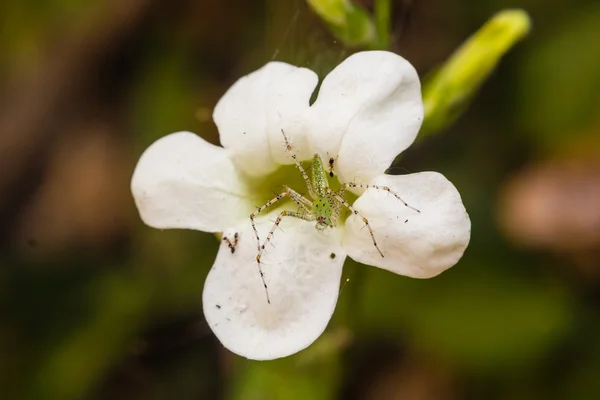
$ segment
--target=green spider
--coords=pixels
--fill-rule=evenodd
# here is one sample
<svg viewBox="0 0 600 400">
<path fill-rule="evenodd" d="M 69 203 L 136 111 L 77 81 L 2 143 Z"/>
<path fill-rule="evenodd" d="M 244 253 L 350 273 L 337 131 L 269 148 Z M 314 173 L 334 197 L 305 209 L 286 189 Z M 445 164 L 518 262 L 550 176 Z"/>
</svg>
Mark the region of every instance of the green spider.
<svg viewBox="0 0 600 400">
<path fill-rule="evenodd" d="M 299 161 L 284 131 L 281 130 L 285 142 L 286 150 L 293 160 L 304 180 L 312 201 L 287 186 L 283 186 L 285 190 L 250 214 L 251 223 L 257 240 L 258 253 L 256 257 L 258 268 L 265 290 L 268 304 L 270 300 L 267 286 L 261 264 L 261 258 L 267 244 L 271 242 L 274 232 L 278 227 L 284 217 L 292 217 L 311 222 L 316 222 L 315 227 L 319 232 L 329 227 L 337 227 L 342 207 L 343 206 L 362 219 L 371 236 L 374 245 L 382 258 L 384 256 L 377 244 L 374 233 L 367 219 L 344 199 L 345 188 L 354 188 L 373 189 L 386 191 L 394 196 L 406 206 L 420 213 L 420 211 L 407 203 L 387 186 L 381 186 L 370 184 L 362 184 L 350 182 L 342 183 L 339 190 L 335 191 L 329 187 L 327 175 L 333 176 L 334 159 L 330 158 L 327 172 L 319 154 L 315 154 L 312 159 L 312 182 Z M 255 217 L 265 209 L 283 199 L 284 197 L 288 197 L 298 205 L 302 210 L 301 212 L 287 211 L 281 211 L 262 245 L 255 223 Z"/>
</svg>

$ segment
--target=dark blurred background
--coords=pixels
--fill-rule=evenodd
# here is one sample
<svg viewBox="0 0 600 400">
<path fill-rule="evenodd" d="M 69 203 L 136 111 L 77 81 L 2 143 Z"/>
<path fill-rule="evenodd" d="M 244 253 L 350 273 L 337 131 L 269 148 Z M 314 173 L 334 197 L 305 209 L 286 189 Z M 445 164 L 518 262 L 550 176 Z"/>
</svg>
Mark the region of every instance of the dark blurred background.
<svg viewBox="0 0 600 400">
<path fill-rule="evenodd" d="M 472 242 L 458 265 L 433 280 L 418 281 L 349 262 L 343 275 L 346 282 L 335 314 L 325 334 L 311 348 L 286 359 L 269 362 L 249 362 L 224 350 L 205 323 L 200 306 L 203 283 L 219 245 L 213 235 L 191 231 L 157 231 L 141 224 L 129 190 L 129 180 L 138 157 L 151 142 L 168 133 L 189 129 L 218 144 L 218 133 L 211 117 L 213 106 L 234 80 L 274 59 L 312 68 L 322 77 L 354 50 L 343 47 L 301 0 L 112 0 L 87 2 L 72 0 L 9 0 L 0 2 L 0 399 L 433 399 L 600 399 L 600 2 L 591 0 L 478 0 L 398 0 L 394 2 L 393 50 L 410 60 L 424 78 L 498 10 L 516 6 L 529 11 L 534 26 L 529 36 L 508 53 L 467 112 L 452 127 L 409 148 L 400 164 L 408 171 L 438 170 L 458 187 L 472 220 Z"/>
</svg>

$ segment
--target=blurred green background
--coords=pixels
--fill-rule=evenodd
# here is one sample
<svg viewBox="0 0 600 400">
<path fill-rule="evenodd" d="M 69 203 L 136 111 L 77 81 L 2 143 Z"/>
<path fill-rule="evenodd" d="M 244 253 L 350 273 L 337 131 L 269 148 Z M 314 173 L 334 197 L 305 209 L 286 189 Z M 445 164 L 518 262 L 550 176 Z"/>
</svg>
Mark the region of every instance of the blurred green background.
<svg viewBox="0 0 600 400">
<path fill-rule="evenodd" d="M 211 119 L 212 108 L 234 80 L 274 59 L 312 68 L 321 77 L 356 49 L 344 48 L 302 0 L 119 0 L 88 2 L 71 0 L 1 1 L 0 6 L 0 399 L 591 399 L 600 398 L 600 57 L 600 2 L 591 0 L 479 0 L 398 0 L 393 3 L 391 48 L 412 62 L 424 78 L 498 10 L 516 6 L 529 11 L 533 24 L 531 34 L 508 53 L 469 108 L 450 128 L 419 141 L 405 153 L 397 165 L 410 172 L 429 170 L 442 172 L 458 187 L 472 220 L 472 241 L 463 258 L 454 268 L 431 280 L 414 280 L 348 262 L 344 272 L 345 285 L 335 314 L 325 334 L 311 348 L 283 360 L 260 362 L 245 361 L 222 348 L 204 321 L 201 305 L 202 285 L 219 246 L 213 235 L 191 231 L 158 231 L 142 225 L 129 192 L 129 180 L 138 157 L 153 140 L 172 132 L 189 129 L 218 144 L 218 133 Z"/>
</svg>

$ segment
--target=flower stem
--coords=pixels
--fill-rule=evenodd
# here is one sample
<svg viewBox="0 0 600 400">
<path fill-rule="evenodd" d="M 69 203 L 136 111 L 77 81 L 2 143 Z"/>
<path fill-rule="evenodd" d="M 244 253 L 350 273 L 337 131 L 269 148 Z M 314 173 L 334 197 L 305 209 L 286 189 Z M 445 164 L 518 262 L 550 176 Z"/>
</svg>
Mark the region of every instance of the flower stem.
<svg viewBox="0 0 600 400">
<path fill-rule="evenodd" d="M 382 49 L 389 49 L 390 45 L 391 24 L 390 21 L 392 5 L 390 0 L 376 0 L 374 6 L 374 15 L 377 37 L 375 47 Z"/>
</svg>

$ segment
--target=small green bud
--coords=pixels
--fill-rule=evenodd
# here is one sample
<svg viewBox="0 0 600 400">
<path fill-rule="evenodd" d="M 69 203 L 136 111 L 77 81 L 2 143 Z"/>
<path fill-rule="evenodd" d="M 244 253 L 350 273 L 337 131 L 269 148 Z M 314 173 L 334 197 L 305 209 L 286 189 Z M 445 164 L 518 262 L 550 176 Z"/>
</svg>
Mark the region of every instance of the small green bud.
<svg viewBox="0 0 600 400">
<path fill-rule="evenodd" d="M 324 20 L 333 34 L 348 46 L 358 46 L 369 45 L 374 42 L 376 35 L 375 27 L 368 12 L 362 8 L 354 4 L 348 0 L 307 0 L 308 5 Z"/>
<path fill-rule="evenodd" d="M 337 26 L 342 26 L 347 23 L 346 12 L 348 1 L 346 0 L 307 0 L 310 7 L 327 23 Z"/>
<path fill-rule="evenodd" d="M 506 10 L 497 14 L 491 19 L 471 37 L 451 56 L 449 60 L 424 83 L 423 90 L 423 96 L 425 116 L 421 134 L 425 135 L 437 132 L 447 127 L 455 121 L 465 110 L 481 85 L 495 68 L 502 56 L 529 32 L 531 23 L 528 14 L 522 10 Z"/>
</svg>

